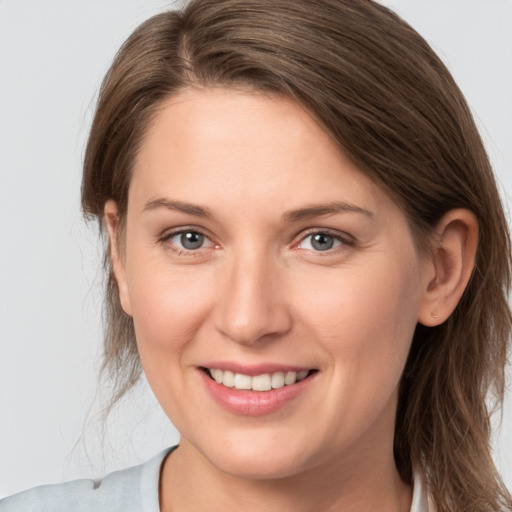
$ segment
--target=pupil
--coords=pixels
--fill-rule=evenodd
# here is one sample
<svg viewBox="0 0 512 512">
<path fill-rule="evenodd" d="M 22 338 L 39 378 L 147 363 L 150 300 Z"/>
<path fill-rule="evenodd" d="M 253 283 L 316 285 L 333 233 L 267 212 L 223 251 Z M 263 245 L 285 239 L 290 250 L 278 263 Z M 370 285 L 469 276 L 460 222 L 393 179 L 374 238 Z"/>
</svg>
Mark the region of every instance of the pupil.
<svg viewBox="0 0 512 512">
<path fill-rule="evenodd" d="M 313 236 L 312 241 L 312 245 L 316 250 L 323 251 L 331 249 L 333 247 L 334 241 L 333 237 L 325 234 L 320 233 Z"/>
<path fill-rule="evenodd" d="M 196 249 L 201 247 L 205 238 L 202 234 L 195 232 L 188 232 L 181 235 L 181 243 L 184 248 L 190 250 Z"/>
</svg>

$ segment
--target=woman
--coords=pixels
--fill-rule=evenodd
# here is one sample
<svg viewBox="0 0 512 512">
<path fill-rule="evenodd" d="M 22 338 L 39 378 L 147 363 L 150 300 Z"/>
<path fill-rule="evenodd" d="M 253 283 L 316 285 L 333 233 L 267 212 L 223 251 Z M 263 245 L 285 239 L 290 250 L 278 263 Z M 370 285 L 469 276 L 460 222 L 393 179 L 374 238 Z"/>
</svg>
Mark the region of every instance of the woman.
<svg viewBox="0 0 512 512">
<path fill-rule="evenodd" d="M 85 213 L 97 217 L 109 236 L 108 326 L 105 365 L 118 379 L 117 398 L 130 388 L 143 369 L 158 400 L 180 432 L 180 445 L 142 466 L 108 476 L 98 484 L 82 481 L 36 489 L 1 502 L 0 510 L 170 510 L 235 509 L 451 511 L 508 509 L 512 504 L 489 455 L 489 415 L 485 400 L 490 392 L 500 399 L 511 321 L 506 297 L 510 279 L 510 240 L 492 172 L 467 106 L 448 72 L 421 37 L 385 8 L 368 1 L 333 1 L 284 1 L 198 0 L 179 12 L 160 14 L 139 27 L 123 47 L 104 81 L 85 157 L 82 202 Z"/>
</svg>

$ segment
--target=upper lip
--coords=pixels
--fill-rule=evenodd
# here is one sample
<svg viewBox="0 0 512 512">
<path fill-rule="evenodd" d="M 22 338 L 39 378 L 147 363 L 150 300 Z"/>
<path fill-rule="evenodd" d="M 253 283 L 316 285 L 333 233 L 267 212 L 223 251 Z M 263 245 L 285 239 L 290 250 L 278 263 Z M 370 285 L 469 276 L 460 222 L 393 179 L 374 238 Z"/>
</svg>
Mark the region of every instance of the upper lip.
<svg viewBox="0 0 512 512">
<path fill-rule="evenodd" d="M 209 369 L 217 369 L 250 376 L 254 376 L 279 372 L 287 373 L 288 372 L 299 372 L 305 370 L 313 370 L 314 368 L 305 366 L 275 363 L 271 363 L 251 364 L 251 365 L 225 361 L 217 361 L 213 362 L 209 362 L 200 366 Z"/>
</svg>

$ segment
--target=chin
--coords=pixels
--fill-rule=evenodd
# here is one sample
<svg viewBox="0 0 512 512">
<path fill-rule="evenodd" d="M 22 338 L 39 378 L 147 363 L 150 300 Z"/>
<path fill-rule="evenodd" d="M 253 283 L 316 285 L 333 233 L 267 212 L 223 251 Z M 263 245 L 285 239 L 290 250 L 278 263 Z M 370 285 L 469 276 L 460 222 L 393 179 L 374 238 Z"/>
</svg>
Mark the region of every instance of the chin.
<svg viewBox="0 0 512 512">
<path fill-rule="evenodd" d="M 303 466 L 302 464 L 298 463 L 297 458 L 283 456 L 277 457 L 271 452 L 257 453 L 239 453 L 221 457 L 216 465 L 219 470 L 234 477 L 250 480 L 276 480 L 290 477 L 300 472 Z M 218 461 L 211 461 L 214 463 Z"/>
<path fill-rule="evenodd" d="M 259 442 L 254 439 L 242 441 L 238 440 L 227 440 L 222 443 L 217 443 L 213 449 L 200 450 L 207 460 L 220 471 L 234 477 L 252 480 L 273 480 L 285 478 L 295 475 L 310 468 L 312 464 L 305 449 L 306 445 L 302 442 L 294 441 L 288 437 L 288 442 L 283 442 L 277 439 L 267 438 Z"/>
</svg>

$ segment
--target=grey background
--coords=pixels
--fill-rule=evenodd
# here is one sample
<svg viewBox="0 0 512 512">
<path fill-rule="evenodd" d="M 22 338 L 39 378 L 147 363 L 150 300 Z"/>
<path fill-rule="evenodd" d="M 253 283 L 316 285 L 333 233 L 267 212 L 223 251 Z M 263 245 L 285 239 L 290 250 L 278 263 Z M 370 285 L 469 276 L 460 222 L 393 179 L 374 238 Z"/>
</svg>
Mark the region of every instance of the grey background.
<svg viewBox="0 0 512 512">
<path fill-rule="evenodd" d="M 104 433 L 98 418 L 100 400 L 96 392 L 96 376 L 101 354 L 101 248 L 95 227 L 84 225 L 79 210 L 80 163 L 99 83 L 119 45 L 141 21 L 172 4 L 161 0 L 119 0 L 76 2 L 65 0 L 1 0 L 0 5 L 0 497 L 40 483 L 96 475 L 145 460 L 164 447 L 177 442 L 177 434 L 143 383 L 113 415 Z M 425 36 L 452 70 L 475 114 L 509 205 L 512 186 L 512 0 L 392 0 L 382 2 L 394 8 Z M 495 458 L 508 485 L 512 488 L 512 394 L 508 392 L 502 424 L 495 437 Z"/>
</svg>

